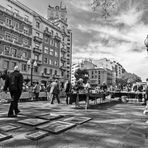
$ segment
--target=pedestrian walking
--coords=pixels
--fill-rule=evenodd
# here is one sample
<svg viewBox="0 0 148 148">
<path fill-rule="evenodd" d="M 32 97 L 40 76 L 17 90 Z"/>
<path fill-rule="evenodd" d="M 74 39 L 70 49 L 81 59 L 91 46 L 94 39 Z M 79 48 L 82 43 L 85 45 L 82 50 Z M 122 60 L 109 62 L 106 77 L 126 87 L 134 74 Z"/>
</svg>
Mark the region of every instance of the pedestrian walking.
<svg viewBox="0 0 148 148">
<path fill-rule="evenodd" d="M 35 86 L 34 87 L 34 92 L 35 100 L 38 101 L 39 99 L 40 87 L 39 82 L 36 82 Z"/>
<path fill-rule="evenodd" d="M 52 81 L 49 81 L 47 85 L 46 92 L 47 90 L 47 100 L 51 100 L 52 96 L 51 92 L 50 94 L 51 86 Z"/>
<path fill-rule="evenodd" d="M 52 97 L 51 104 L 54 104 L 55 97 L 57 100 L 58 104 L 60 104 L 59 93 L 60 92 L 59 87 L 58 80 L 57 79 L 55 80 L 51 83 L 51 88 L 50 92 L 53 96 Z"/>
<path fill-rule="evenodd" d="M 69 100 L 71 93 L 72 85 L 70 81 L 69 80 L 65 83 L 65 87 L 66 99 L 66 104 L 68 105 L 69 104 Z"/>
<path fill-rule="evenodd" d="M 22 92 L 23 84 L 23 75 L 20 73 L 19 68 L 20 67 L 16 66 L 14 67 L 14 71 L 7 76 L 6 79 L 4 87 L 3 91 L 4 90 L 7 94 L 7 91 L 8 87 L 10 92 L 11 98 L 11 102 L 10 107 L 8 113 L 8 117 L 16 117 L 17 115 L 20 111 L 18 108 L 18 102 L 20 98 Z"/>
<path fill-rule="evenodd" d="M 103 82 L 103 83 L 100 87 L 100 88 L 103 92 L 103 100 L 107 99 L 106 98 L 107 86 L 105 82 Z"/>
</svg>

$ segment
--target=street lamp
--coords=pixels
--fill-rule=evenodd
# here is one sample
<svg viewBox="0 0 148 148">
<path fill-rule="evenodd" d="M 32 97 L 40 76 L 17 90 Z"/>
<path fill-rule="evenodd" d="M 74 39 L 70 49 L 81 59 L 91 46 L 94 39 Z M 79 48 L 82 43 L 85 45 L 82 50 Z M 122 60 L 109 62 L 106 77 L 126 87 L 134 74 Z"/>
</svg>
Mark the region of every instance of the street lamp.
<svg viewBox="0 0 148 148">
<path fill-rule="evenodd" d="M 144 43 L 147 48 L 147 54 L 148 52 L 148 34 L 146 38 L 144 41 Z"/>
<path fill-rule="evenodd" d="M 31 69 L 31 87 L 32 85 L 33 72 L 34 67 L 38 66 L 37 65 L 37 64 L 36 60 L 29 59 L 27 62 L 27 64 Z"/>
</svg>

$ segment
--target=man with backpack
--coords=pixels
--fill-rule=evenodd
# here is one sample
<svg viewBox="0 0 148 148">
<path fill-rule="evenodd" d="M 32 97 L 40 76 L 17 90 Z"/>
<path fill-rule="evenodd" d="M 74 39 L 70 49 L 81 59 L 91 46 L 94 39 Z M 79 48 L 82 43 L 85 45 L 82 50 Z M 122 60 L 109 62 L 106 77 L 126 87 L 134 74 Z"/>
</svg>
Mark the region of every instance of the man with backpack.
<svg viewBox="0 0 148 148">
<path fill-rule="evenodd" d="M 8 117 L 17 117 L 17 114 L 21 111 L 18 108 L 18 102 L 22 92 L 23 84 L 23 75 L 19 72 L 19 68 L 20 67 L 16 66 L 14 67 L 14 71 L 11 73 L 10 74 L 6 79 L 4 87 L 3 91 L 4 90 L 7 94 L 7 91 L 8 87 L 10 92 L 11 98 L 11 102 L 10 107 L 8 113 Z"/>
</svg>

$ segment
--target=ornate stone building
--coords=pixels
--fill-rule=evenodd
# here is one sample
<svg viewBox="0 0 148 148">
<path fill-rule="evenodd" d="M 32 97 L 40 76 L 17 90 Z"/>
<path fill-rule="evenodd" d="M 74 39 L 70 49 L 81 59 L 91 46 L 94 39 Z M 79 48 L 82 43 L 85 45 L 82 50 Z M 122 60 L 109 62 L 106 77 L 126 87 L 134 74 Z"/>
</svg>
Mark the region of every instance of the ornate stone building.
<svg viewBox="0 0 148 148">
<path fill-rule="evenodd" d="M 72 30 L 68 29 L 67 16 L 67 12 L 66 8 L 61 2 L 60 6 L 51 7 L 49 4 L 48 9 L 47 18 L 45 18 L 40 15 L 18 1 L 14 0 L 1 0 L 0 9 L 0 66 L 0 70 L 8 69 L 10 72 L 14 67 L 15 65 L 19 65 L 23 74 L 25 79 L 30 78 L 31 68 L 27 64 L 29 59 L 30 60 L 37 63 L 37 67 L 33 67 L 33 81 L 39 81 L 43 80 L 46 81 L 52 78 L 57 78 L 63 81 L 70 79 L 71 71 L 72 49 Z"/>
</svg>

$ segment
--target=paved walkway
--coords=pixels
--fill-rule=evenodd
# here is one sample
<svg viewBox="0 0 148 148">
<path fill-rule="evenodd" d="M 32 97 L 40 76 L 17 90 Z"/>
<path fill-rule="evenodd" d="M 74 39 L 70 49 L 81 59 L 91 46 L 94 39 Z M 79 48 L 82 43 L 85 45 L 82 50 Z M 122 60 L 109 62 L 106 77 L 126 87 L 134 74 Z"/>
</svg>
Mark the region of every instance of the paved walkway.
<svg viewBox="0 0 148 148">
<path fill-rule="evenodd" d="M 0 147 L 5 148 L 49 148 L 148 148 L 148 123 L 146 123 L 148 116 L 142 114 L 144 107 L 140 105 L 136 104 L 121 104 L 116 101 L 99 105 L 91 106 L 88 110 L 80 109 L 75 109 L 73 105 L 68 106 L 63 103 L 59 105 L 57 104 L 51 105 L 49 102 L 46 101 L 42 102 L 28 102 L 20 103 L 19 106 L 23 115 L 20 115 L 16 118 L 7 118 L 7 111 L 10 104 L 0 104 L 0 125 L 6 125 L 10 123 L 21 126 L 21 128 L 4 133 L 12 134 L 13 138 L 0 142 Z M 37 141 L 30 140 L 25 137 L 26 133 L 30 132 L 35 130 L 35 128 L 30 126 L 24 125 L 17 122 L 17 121 L 38 115 L 52 112 L 62 114 L 68 117 L 75 116 L 81 116 L 90 117 L 93 119 L 83 124 L 78 125 L 66 131 L 59 134 L 51 134 Z"/>
</svg>

